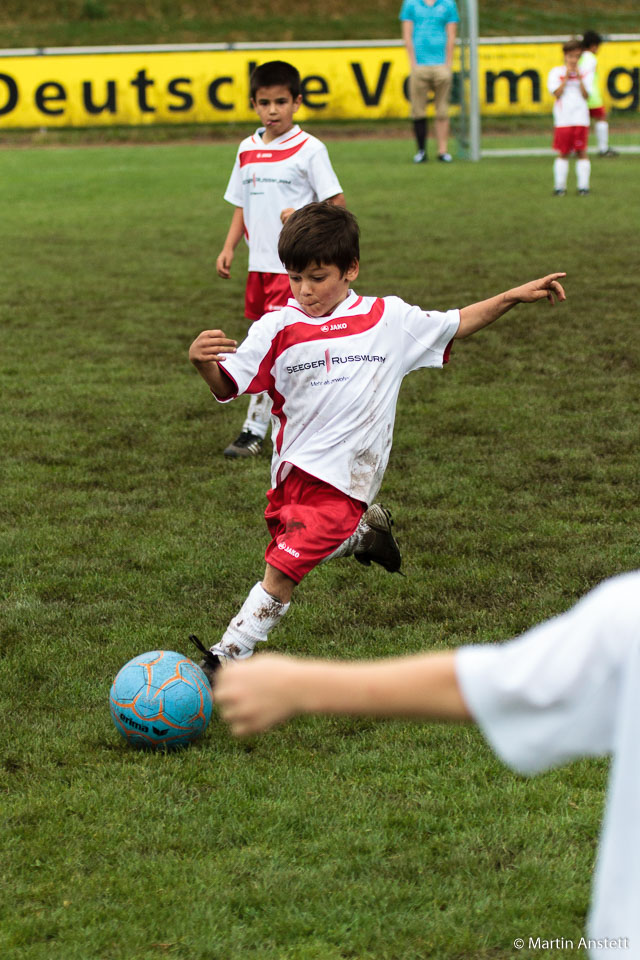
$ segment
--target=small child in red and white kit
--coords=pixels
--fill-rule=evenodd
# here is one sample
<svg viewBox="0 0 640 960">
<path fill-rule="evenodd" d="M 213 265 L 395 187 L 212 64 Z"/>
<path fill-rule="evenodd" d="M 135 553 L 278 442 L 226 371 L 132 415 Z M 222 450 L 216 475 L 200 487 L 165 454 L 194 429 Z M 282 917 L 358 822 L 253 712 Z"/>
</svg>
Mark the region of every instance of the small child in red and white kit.
<svg viewBox="0 0 640 960">
<path fill-rule="evenodd" d="M 277 250 L 287 270 L 293 295 L 283 309 L 271 312 L 253 325 L 240 347 L 221 330 L 204 330 L 193 342 L 188 355 L 218 401 L 225 402 L 242 395 L 266 392 L 273 401 L 273 449 L 271 484 L 265 517 L 272 540 L 267 547 L 264 580 L 255 584 L 243 606 L 201 664 L 211 679 L 220 662 L 248 658 L 286 613 L 295 587 L 314 567 L 327 560 L 352 555 L 366 566 L 376 562 L 392 573 L 399 570 L 402 558 L 392 533 L 389 511 L 373 501 L 380 487 L 390 454 L 398 393 L 405 375 L 422 367 L 441 367 L 447 362 L 452 342 L 472 335 L 520 303 L 566 298 L 559 280 L 566 274 L 556 272 L 460 310 L 425 311 L 396 297 L 362 297 L 349 288 L 359 273 L 359 228 L 354 215 L 332 203 L 312 203 L 293 213 L 283 227 Z"/>
<path fill-rule="evenodd" d="M 587 153 L 590 118 L 588 103 L 593 76 L 577 66 L 583 51 L 581 40 L 569 40 L 563 45 L 564 65 L 555 67 L 549 72 L 547 86 L 555 100 L 553 108 L 554 126 L 553 147 L 558 153 L 554 161 L 554 196 L 566 196 L 569 168 L 569 158 L 573 152 L 576 156 L 576 171 L 578 195 L 585 196 L 589 194 L 591 165 Z"/>
</svg>

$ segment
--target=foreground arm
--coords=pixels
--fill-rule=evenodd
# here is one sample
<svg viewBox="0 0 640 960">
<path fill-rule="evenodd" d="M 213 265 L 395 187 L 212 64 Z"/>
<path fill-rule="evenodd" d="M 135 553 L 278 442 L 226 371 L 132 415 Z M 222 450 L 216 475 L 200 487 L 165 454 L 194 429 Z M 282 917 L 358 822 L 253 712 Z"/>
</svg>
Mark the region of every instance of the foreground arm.
<svg viewBox="0 0 640 960">
<path fill-rule="evenodd" d="M 260 655 L 251 660 L 230 664 L 221 671 L 216 682 L 214 696 L 224 719 L 229 723 L 235 735 L 245 735 L 262 731 L 296 714 L 309 713 L 362 715 L 385 717 L 398 716 L 453 720 L 469 719 L 470 715 L 459 689 L 455 668 L 455 652 L 446 652 L 372 662 L 352 663 L 297 659 L 270 654 Z"/>
<path fill-rule="evenodd" d="M 464 307 L 460 312 L 460 324 L 454 339 L 462 339 L 471 335 L 496 320 L 519 303 L 532 303 L 546 298 L 553 305 L 555 297 L 559 302 L 567 299 L 564 290 L 558 279 L 565 278 L 566 273 L 561 272 L 552 274 L 507 291 L 487 300 Z"/>
<path fill-rule="evenodd" d="M 222 330 L 208 330 L 202 332 L 192 343 L 189 352 L 189 358 L 215 395 L 220 399 L 226 399 L 235 393 L 236 387 L 228 376 L 219 368 L 218 363 L 226 359 L 226 355 L 236 352 L 237 342 L 226 337 Z"/>
<path fill-rule="evenodd" d="M 244 228 L 243 207 L 236 207 L 234 211 L 226 239 L 223 248 L 216 261 L 216 269 L 219 276 L 225 279 L 230 279 L 230 267 L 234 257 L 234 252 L 236 247 L 244 235 Z"/>
</svg>

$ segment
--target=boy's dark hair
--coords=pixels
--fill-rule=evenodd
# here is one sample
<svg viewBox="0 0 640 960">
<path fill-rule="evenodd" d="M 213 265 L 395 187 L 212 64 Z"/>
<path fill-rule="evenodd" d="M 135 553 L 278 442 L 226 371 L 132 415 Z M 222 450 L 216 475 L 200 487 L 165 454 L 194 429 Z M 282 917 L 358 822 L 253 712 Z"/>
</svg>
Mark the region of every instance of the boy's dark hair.
<svg viewBox="0 0 640 960">
<path fill-rule="evenodd" d="M 359 227 L 355 216 L 343 207 L 325 201 L 311 203 L 294 212 L 287 220 L 281 232 L 278 245 L 278 252 L 281 260 L 287 270 L 302 271 L 312 264 L 336 265 L 343 276 L 354 262 L 359 260 Z"/>
<path fill-rule="evenodd" d="M 258 89 L 263 87 L 280 86 L 287 87 L 293 99 L 297 99 L 301 92 L 301 81 L 299 72 L 295 67 L 284 61 L 271 61 L 255 67 L 250 78 L 250 94 L 251 100 L 255 100 Z"/>
<path fill-rule="evenodd" d="M 564 43 L 562 49 L 565 54 L 572 51 L 577 50 L 583 50 L 583 43 L 580 39 L 573 38 L 568 41 Z"/>
<path fill-rule="evenodd" d="M 602 42 L 602 36 L 595 31 L 591 30 L 587 30 L 584 34 L 582 41 L 582 47 L 586 50 L 595 45 L 599 46 Z"/>
</svg>

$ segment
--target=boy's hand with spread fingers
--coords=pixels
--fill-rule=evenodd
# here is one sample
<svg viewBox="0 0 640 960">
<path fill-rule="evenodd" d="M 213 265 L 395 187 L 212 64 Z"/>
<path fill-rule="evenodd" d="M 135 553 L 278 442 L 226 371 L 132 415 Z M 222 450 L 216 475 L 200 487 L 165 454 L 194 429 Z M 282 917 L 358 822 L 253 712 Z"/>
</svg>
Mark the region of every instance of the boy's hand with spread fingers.
<svg viewBox="0 0 640 960">
<path fill-rule="evenodd" d="M 207 330 L 200 333 L 191 345 L 189 352 L 189 359 L 195 365 L 212 362 L 217 362 L 225 360 L 227 355 L 236 352 L 237 341 L 227 338 L 225 333 L 220 330 Z"/>
</svg>

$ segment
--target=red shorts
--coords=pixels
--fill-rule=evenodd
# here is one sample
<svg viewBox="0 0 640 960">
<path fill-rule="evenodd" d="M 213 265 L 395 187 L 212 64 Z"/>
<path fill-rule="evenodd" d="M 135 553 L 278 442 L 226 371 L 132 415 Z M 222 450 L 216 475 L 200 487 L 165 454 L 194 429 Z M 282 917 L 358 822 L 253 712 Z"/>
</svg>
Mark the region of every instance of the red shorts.
<svg viewBox="0 0 640 960">
<path fill-rule="evenodd" d="M 606 109 L 604 106 L 589 108 L 590 117 L 595 120 L 605 120 L 607 115 L 606 113 Z"/>
<path fill-rule="evenodd" d="M 586 150 L 588 141 L 589 128 L 585 126 L 569 126 L 565 127 L 554 127 L 553 148 L 559 152 L 562 156 L 567 156 L 573 152 L 581 152 Z"/>
<path fill-rule="evenodd" d="M 298 584 L 306 574 L 332 553 L 355 531 L 366 508 L 366 504 L 307 474 L 294 466 L 283 482 L 267 493 L 269 504 L 265 512 L 265 517 L 272 539 L 265 553 L 267 563 L 279 570 Z"/>
<path fill-rule="evenodd" d="M 284 274 L 250 271 L 248 274 L 245 295 L 245 315 L 248 320 L 258 320 L 266 313 L 286 306 L 288 299 L 292 296 L 288 274 Z"/>
</svg>

